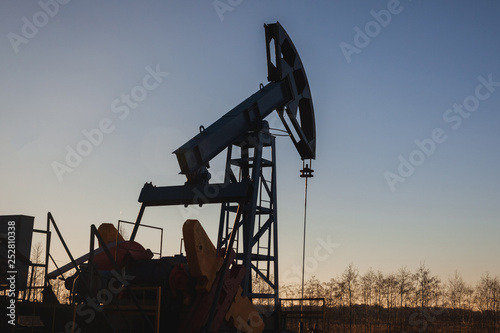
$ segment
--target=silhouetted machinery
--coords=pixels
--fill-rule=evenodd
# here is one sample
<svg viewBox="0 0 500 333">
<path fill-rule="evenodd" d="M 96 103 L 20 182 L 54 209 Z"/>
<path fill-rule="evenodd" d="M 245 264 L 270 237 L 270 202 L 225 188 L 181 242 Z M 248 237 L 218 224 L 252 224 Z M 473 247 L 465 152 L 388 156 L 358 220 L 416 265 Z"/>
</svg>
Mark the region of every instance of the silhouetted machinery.
<svg viewBox="0 0 500 333">
<path fill-rule="evenodd" d="M 275 138 L 265 118 L 276 110 L 303 161 L 302 176 L 311 177 L 310 161 L 315 158 L 315 123 L 311 94 L 303 65 L 291 40 L 279 22 L 265 26 L 268 78 L 270 82 L 219 119 L 175 151 L 182 172 L 187 178 L 185 185 L 160 187 L 146 182 L 139 196 L 141 207 L 130 240 L 124 240 L 112 225 L 91 226 L 91 253 L 75 259 L 71 256 L 50 213 L 46 227 L 54 226 L 71 259 L 71 263 L 46 275 L 46 287 L 50 287 L 49 281 L 74 268 L 76 273 L 65 280 L 65 285 L 72 293 L 70 305 L 59 304 L 49 288 L 45 288 L 43 305 L 36 310 L 48 331 L 55 332 L 148 332 L 212 332 L 238 330 L 245 332 L 261 332 L 265 329 L 278 330 L 278 252 L 276 158 Z M 153 254 L 135 241 L 145 209 L 153 206 L 215 204 L 221 204 L 219 227 L 216 244 L 212 243 L 198 220 L 187 220 L 183 227 L 183 237 L 186 254 L 152 260 Z M 210 184 L 209 162 L 223 150 L 227 150 L 224 181 Z M 257 305 L 272 304 L 269 314 L 264 315 Z M 253 290 L 253 278 L 261 282 L 260 290 Z M 99 247 L 94 249 L 94 238 L 98 239 Z"/>
</svg>

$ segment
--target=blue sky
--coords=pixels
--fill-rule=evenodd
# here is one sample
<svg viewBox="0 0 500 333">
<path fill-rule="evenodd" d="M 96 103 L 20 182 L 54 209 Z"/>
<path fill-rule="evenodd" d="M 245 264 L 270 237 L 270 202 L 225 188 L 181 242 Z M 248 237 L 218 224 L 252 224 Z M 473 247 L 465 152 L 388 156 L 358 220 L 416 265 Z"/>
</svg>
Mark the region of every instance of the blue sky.
<svg viewBox="0 0 500 333">
<path fill-rule="evenodd" d="M 314 163 L 315 175 L 309 182 L 307 253 L 309 268 L 306 275 L 326 280 L 339 274 L 351 261 L 363 272 L 372 267 L 388 273 L 404 266 L 414 270 L 422 261 L 444 280 L 457 270 L 472 283 L 485 271 L 498 275 L 500 196 L 499 158 L 500 50 L 498 45 L 500 5 L 493 1 L 252 1 L 223 1 L 232 9 L 219 14 L 211 1 L 112 1 L 58 2 L 57 11 L 53 1 L 12 1 L 0 3 L 0 75 L 0 152 L 1 213 L 33 215 L 38 228 L 44 227 L 47 210 L 53 213 L 75 256 L 88 252 L 89 225 L 122 220 L 134 221 L 139 209 L 138 196 L 145 181 L 160 185 L 183 184 L 173 151 L 198 132 L 199 125 L 209 125 L 267 82 L 263 23 L 280 22 L 293 40 L 307 72 L 316 113 L 317 139 L 317 159 Z M 298 177 L 301 161 L 288 137 L 278 137 L 278 185 L 281 277 L 287 282 L 298 282 L 294 267 L 301 266 L 302 223 L 304 182 Z M 182 224 L 187 217 L 199 219 L 214 239 L 218 223 L 218 207 L 186 210 L 173 207 L 147 210 L 144 222 L 165 227 L 164 254 L 178 253 Z M 64 164 L 68 148 L 74 149 L 104 121 L 107 131 L 72 170 L 57 178 L 53 162 Z M 163 73 L 137 105 L 128 106 L 121 98 L 143 84 L 144 77 L 152 71 Z M 401 159 L 416 162 L 412 172 L 400 175 Z M 212 163 L 211 174 L 222 171 L 223 154 Z M 346 57 L 341 46 L 348 44 L 358 50 Z M 466 103 L 471 111 L 454 112 L 454 105 Z M 391 185 L 387 180 L 388 171 L 400 179 Z M 428 144 L 437 128 L 441 141 Z M 414 142 L 428 142 L 427 154 Z M 330 252 L 315 249 L 330 241 Z M 273 126 L 280 126 L 275 114 L 269 120 Z M 66 262 L 63 252 L 55 259 Z M 51 13 L 43 14 L 43 6 Z"/>
</svg>

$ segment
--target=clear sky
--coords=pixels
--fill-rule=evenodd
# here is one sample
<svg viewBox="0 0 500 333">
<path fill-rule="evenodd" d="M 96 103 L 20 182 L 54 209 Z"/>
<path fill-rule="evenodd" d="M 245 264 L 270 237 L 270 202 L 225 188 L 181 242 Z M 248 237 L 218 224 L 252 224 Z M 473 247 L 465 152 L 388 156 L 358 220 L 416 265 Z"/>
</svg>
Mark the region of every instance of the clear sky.
<svg viewBox="0 0 500 333">
<path fill-rule="evenodd" d="M 372 267 L 388 273 L 404 266 L 413 270 L 422 262 L 445 280 L 457 270 L 472 283 L 485 271 L 499 276 L 500 196 L 499 158 L 500 90 L 500 4 L 494 1 L 386 1 L 246 1 L 91 1 L 43 0 L 39 1 L 3 1 L 0 5 L 0 153 L 0 213 L 34 215 L 37 228 L 44 228 L 47 211 L 52 211 L 75 257 L 88 251 L 90 225 L 121 220 L 135 221 L 140 205 L 137 200 L 143 184 L 150 181 L 159 186 L 183 184 L 173 151 L 198 132 L 199 125 L 209 125 L 267 82 L 263 23 L 280 22 L 291 37 L 304 63 L 313 96 L 317 130 L 317 158 L 313 166 L 316 176 L 309 181 L 307 248 L 307 277 L 314 275 L 324 281 L 339 274 L 351 262 L 363 272 Z M 278 137 L 278 195 L 281 279 L 285 282 L 298 282 L 297 268 L 301 265 L 304 181 L 298 177 L 301 161 L 289 138 Z M 214 240 L 218 224 L 217 207 L 186 209 L 174 207 L 147 210 L 143 222 L 165 228 L 163 255 L 178 253 L 182 224 L 186 218 L 198 218 Z M 221 171 L 224 155 L 212 164 L 212 175 Z M 67 159 L 68 151 L 81 149 L 87 156 Z M 68 261 L 60 250 L 55 258 L 61 263 Z M 268 119 L 274 127 L 280 126 L 275 114 Z M 123 96 L 134 93 L 137 100 L 126 101 Z M 93 135 L 94 143 L 88 146 L 86 134 Z M 141 236 L 146 243 L 154 238 Z"/>
</svg>

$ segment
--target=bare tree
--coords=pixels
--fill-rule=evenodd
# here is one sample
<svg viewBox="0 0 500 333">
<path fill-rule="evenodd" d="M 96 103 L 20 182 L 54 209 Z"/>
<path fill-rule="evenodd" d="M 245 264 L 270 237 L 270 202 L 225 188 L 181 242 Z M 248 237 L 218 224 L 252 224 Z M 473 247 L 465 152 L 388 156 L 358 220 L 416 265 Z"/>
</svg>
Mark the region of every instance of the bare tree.
<svg viewBox="0 0 500 333">
<path fill-rule="evenodd" d="M 339 289 L 338 282 L 335 278 L 331 278 L 329 281 L 324 283 L 323 286 L 325 293 L 325 301 L 327 306 L 330 307 L 336 307 L 340 305 L 339 299 L 338 294 L 339 296 Z"/>
<path fill-rule="evenodd" d="M 449 303 L 449 307 L 453 310 L 452 314 L 453 326 L 456 331 L 456 325 L 457 325 L 459 310 L 463 309 L 463 303 L 465 298 L 466 288 L 465 283 L 462 278 L 456 270 L 454 275 L 448 279 L 445 292 L 446 293 L 446 297 Z M 459 325 L 458 331 L 461 332 L 461 325 Z"/>
<path fill-rule="evenodd" d="M 384 282 L 384 286 L 385 288 L 384 293 L 384 297 L 386 302 L 387 314 L 387 328 L 390 333 L 392 330 L 392 325 L 393 319 L 392 321 L 393 309 L 397 303 L 398 288 L 396 276 L 394 274 L 390 274 L 385 277 Z"/>
<path fill-rule="evenodd" d="M 281 285 L 280 283 L 280 293 L 282 298 L 296 298 L 300 293 L 299 286 L 291 284 L 292 285 L 287 285 L 285 284 Z"/>
<path fill-rule="evenodd" d="M 381 320 L 381 311 L 384 305 L 383 299 L 384 295 L 385 281 L 385 277 L 382 271 L 378 270 L 376 275 L 375 282 L 375 301 L 377 312 L 377 320 L 380 324 Z"/>
<path fill-rule="evenodd" d="M 41 289 L 37 288 L 43 286 L 44 281 L 44 277 L 41 268 L 36 266 L 31 266 L 29 278 L 29 282 L 31 290 L 28 290 L 29 300 L 32 301 L 41 301 Z M 32 246 L 31 255 L 30 259 L 33 264 L 41 264 L 45 253 L 43 246 L 41 242 L 38 242 Z"/>
<path fill-rule="evenodd" d="M 326 332 L 330 332 L 330 327 L 334 318 L 334 308 L 338 308 L 341 304 L 339 296 L 340 294 L 338 281 L 334 278 L 331 278 L 328 282 L 323 283 L 323 288 L 325 292 L 326 318 Z"/>
<path fill-rule="evenodd" d="M 403 329 L 404 319 L 404 308 L 407 308 L 410 302 L 411 293 L 413 292 L 414 288 L 412 273 L 408 270 L 406 266 L 399 269 L 396 275 L 397 286 L 398 300 L 400 311 L 399 310 L 400 318 L 399 316 L 400 327 L 401 331 Z"/>
<path fill-rule="evenodd" d="M 490 276 L 489 272 L 482 275 L 479 282 L 476 287 L 476 292 L 475 301 L 478 308 L 482 315 L 482 322 L 491 322 L 493 327 L 497 328 L 498 320 L 498 313 L 500 310 L 500 281 L 498 277 L 494 277 Z"/>
<path fill-rule="evenodd" d="M 415 293 L 417 305 L 423 308 L 430 307 L 432 300 L 436 303 L 438 295 L 438 289 L 440 281 L 437 276 L 432 276 L 429 268 L 426 267 L 424 263 L 421 263 L 414 276 L 416 285 Z"/>
<path fill-rule="evenodd" d="M 372 300 L 374 292 L 374 287 L 375 283 L 376 275 L 372 268 L 370 268 L 365 274 L 360 277 L 360 290 L 362 299 L 364 304 L 371 306 L 372 304 Z"/>
<path fill-rule="evenodd" d="M 395 273 L 385 274 L 380 271 L 376 272 L 371 268 L 365 273 L 361 275 L 352 263 L 337 277 L 322 283 L 314 276 L 307 282 L 305 292 L 308 297 L 324 297 L 326 302 L 325 332 L 339 331 L 346 332 L 389 332 L 418 331 L 450 333 L 461 332 L 498 332 L 500 321 L 500 278 L 485 272 L 474 289 L 465 282 L 461 275 L 457 272 L 442 283 L 439 277 L 432 275 L 430 269 L 422 262 L 413 274 L 404 266 Z M 281 286 L 281 291 L 287 295 L 299 295 L 300 286 Z M 442 315 L 445 310 L 449 315 Z"/>
<path fill-rule="evenodd" d="M 323 286 L 319 280 L 314 276 L 313 276 L 306 282 L 305 291 L 305 296 L 309 298 L 320 298 L 324 297 L 324 291 Z"/>
<path fill-rule="evenodd" d="M 359 273 L 358 269 L 351 263 L 342 274 L 340 283 L 343 294 L 349 308 L 349 331 L 352 332 L 353 324 L 353 307 L 357 299 L 358 294 L 358 290 L 359 280 L 358 282 Z"/>
<path fill-rule="evenodd" d="M 366 332 L 371 332 L 372 328 L 372 316 L 373 318 L 372 309 L 372 300 L 373 300 L 376 275 L 371 267 L 365 274 L 360 277 L 360 290 L 362 301 L 364 305 L 365 329 Z"/>
<path fill-rule="evenodd" d="M 254 292 L 263 294 L 272 292 L 272 288 L 270 286 L 264 279 L 257 275 L 255 275 L 252 279 L 252 288 Z M 274 304 L 274 300 L 270 298 L 266 298 L 266 299 L 255 300 L 253 301 L 264 309 L 269 310 Z M 270 278 L 272 279 L 272 275 Z"/>
<path fill-rule="evenodd" d="M 470 285 L 466 285 L 466 287 L 464 293 L 464 300 L 463 305 L 464 303 L 464 309 L 470 314 L 469 321 L 472 319 L 471 313 L 474 309 L 474 290 Z"/>
</svg>

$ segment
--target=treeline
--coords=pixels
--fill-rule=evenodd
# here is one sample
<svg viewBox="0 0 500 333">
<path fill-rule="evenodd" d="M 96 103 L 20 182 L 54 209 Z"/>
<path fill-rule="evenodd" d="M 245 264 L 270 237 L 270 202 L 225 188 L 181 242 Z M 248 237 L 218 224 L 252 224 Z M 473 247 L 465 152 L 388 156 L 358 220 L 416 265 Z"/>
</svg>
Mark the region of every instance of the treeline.
<svg viewBox="0 0 500 333">
<path fill-rule="evenodd" d="M 451 278 L 444 280 L 432 274 L 429 268 L 422 264 L 413 272 L 404 267 L 393 273 L 388 274 L 370 269 L 362 275 L 351 263 L 338 277 L 322 282 L 313 277 L 306 282 L 304 288 L 304 298 L 325 298 L 325 313 L 324 322 L 319 324 L 323 332 L 364 332 L 368 333 L 393 332 L 500 332 L 500 278 L 485 272 L 474 286 L 466 283 L 457 271 Z M 280 298 L 295 298 L 301 295 L 301 285 L 281 285 L 280 290 Z M 317 322 L 310 319 L 306 326 L 312 329 Z M 290 329 L 298 328 L 298 323 L 291 323 Z"/>
</svg>

